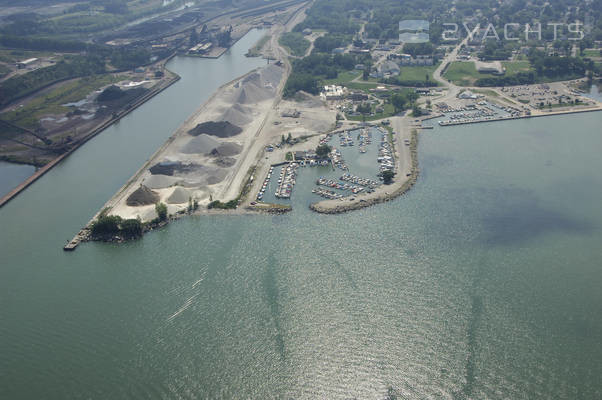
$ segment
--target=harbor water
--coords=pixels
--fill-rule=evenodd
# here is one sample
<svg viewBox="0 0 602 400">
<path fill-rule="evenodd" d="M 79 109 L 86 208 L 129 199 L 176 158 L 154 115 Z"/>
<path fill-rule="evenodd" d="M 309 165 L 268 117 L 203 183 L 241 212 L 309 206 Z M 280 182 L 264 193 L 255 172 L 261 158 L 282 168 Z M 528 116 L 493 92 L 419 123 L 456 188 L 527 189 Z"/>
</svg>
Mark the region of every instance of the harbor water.
<svg viewBox="0 0 602 400">
<path fill-rule="evenodd" d="M 61 251 L 64 244 L 198 106 L 221 84 L 263 63 L 242 56 L 261 34 L 253 31 L 219 60 L 177 58 L 169 65 L 183 79 L 84 146 L 0 210 L 0 398 L 96 399 L 205 398 L 383 399 L 394 392 L 401 398 L 593 399 L 602 397 L 602 312 L 602 243 L 601 113 L 596 113 L 435 128 L 419 134 L 420 178 L 411 191 L 394 201 L 342 215 L 318 215 L 307 208 L 315 178 L 306 174 L 293 190 L 293 211 L 283 215 L 189 217 L 124 245 L 88 242 L 71 254 Z"/>
</svg>

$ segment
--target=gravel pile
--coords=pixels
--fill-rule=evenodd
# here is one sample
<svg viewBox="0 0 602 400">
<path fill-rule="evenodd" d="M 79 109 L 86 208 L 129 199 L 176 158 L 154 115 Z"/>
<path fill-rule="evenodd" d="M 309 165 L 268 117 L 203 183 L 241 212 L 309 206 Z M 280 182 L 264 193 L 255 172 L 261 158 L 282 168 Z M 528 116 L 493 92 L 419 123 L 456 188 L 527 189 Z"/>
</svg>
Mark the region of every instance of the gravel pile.
<svg viewBox="0 0 602 400">
<path fill-rule="evenodd" d="M 143 181 L 144 185 L 152 189 L 160 189 L 169 187 L 174 185 L 180 182 L 180 179 L 171 176 L 163 175 L 152 175 Z"/>
<path fill-rule="evenodd" d="M 189 200 L 191 196 L 190 197 L 190 192 L 186 189 L 179 186 L 174 189 L 174 190 L 170 196 L 168 197 L 167 202 L 169 204 L 178 204 L 187 203 Z"/>
<path fill-rule="evenodd" d="M 226 121 L 238 126 L 245 125 L 252 121 L 251 113 L 247 108 L 239 104 L 235 104 L 231 107 L 226 108 L 222 116 L 222 120 Z"/>
<path fill-rule="evenodd" d="M 131 194 L 126 200 L 126 204 L 129 206 L 141 206 L 154 204 L 158 202 L 160 197 L 157 193 L 153 191 L 149 188 L 143 185 L 141 185 L 138 189 Z"/>
<path fill-rule="evenodd" d="M 181 147 L 180 152 L 186 154 L 203 154 L 208 153 L 219 145 L 218 141 L 212 137 L 208 135 L 203 133 L 196 137 L 190 139 L 186 144 Z"/>
<path fill-rule="evenodd" d="M 210 152 L 210 155 L 220 157 L 228 157 L 240 154 L 242 152 L 243 146 L 236 143 L 226 142 L 221 144 Z"/>
<path fill-rule="evenodd" d="M 198 136 L 204 133 L 208 135 L 220 137 L 221 138 L 234 136 L 242 132 L 242 128 L 227 121 L 208 121 L 197 125 L 195 128 L 191 129 L 188 133 L 193 136 Z"/>
</svg>

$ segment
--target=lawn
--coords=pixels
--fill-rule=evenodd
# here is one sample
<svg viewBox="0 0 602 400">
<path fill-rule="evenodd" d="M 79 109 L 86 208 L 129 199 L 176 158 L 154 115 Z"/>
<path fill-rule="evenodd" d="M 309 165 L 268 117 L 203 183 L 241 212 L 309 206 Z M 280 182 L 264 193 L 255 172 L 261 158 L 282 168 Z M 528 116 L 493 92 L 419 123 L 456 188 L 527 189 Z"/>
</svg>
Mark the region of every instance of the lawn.
<svg viewBox="0 0 602 400">
<path fill-rule="evenodd" d="M 385 112 L 372 115 L 368 115 L 363 118 L 363 116 L 347 116 L 347 119 L 353 121 L 361 121 L 365 119 L 365 121 L 371 121 L 386 118 L 393 116 L 395 111 L 393 105 L 389 104 L 384 104 L 383 108 Z M 372 107 L 372 111 L 373 113 L 376 107 L 374 104 Z"/>
<path fill-rule="evenodd" d="M 255 57 L 259 56 L 262 49 L 267 42 L 271 39 L 271 35 L 267 34 L 266 34 L 251 48 L 249 50 L 247 54 L 247 56 L 251 57 Z"/>
<path fill-rule="evenodd" d="M 279 39 L 279 43 L 283 46 L 287 48 L 292 55 L 302 57 L 305 53 L 311 44 L 301 33 L 295 32 L 285 32 Z"/>
<path fill-rule="evenodd" d="M 331 79 L 326 79 L 322 81 L 322 85 L 344 85 L 350 82 L 362 74 L 362 72 L 354 70 L 352 71 L 345 71 L 339 72 L 337 78 Z"/>
<path fill-rule="evenodd" d="M 400 69 L 399 81 L 424 81 L 428 73 L 429 81 L 433 81 L 433 72 L 435 71 L 439 64 L 429 66 L 402 66 Z"/>
<path fill-rule="evenodd" d="M 583 56 L 586 57 L 602 57 L 602 49 L 585 49 L 582 53 Z"/>
<path fill-rule="evenodd" d="M 474 62 L 468 61 L 470 62 L 452 62 L 448 67 L 443 76 L 455 84 L 461 86 L 472 86 L 477 79 L 481 78 L 496 77 L 496 75 L 485 73 L 479 73 L 476 69 Z M 502 65 L 506 68 L 506 72 L 505 76 L 509 76 L 514 75 L 520 72 L 526 72 L 530 70 L 530 63 L 527 61 L 518 61 L 516 62 L 502 62 Z"/>
</svg>

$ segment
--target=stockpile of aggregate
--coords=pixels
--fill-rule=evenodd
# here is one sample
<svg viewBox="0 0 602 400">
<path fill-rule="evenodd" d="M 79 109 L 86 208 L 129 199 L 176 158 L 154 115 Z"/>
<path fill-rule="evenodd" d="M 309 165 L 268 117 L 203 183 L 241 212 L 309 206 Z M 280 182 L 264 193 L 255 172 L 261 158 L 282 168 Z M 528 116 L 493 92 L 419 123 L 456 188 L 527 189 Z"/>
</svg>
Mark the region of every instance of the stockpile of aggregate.
<svg viewBox="0 0 602 400">
<path fill-rule="evenodd" d="M 149 188 L 143 185 L 141 185 L 138 189 L 133 192 L 126 200 L 126 204 L 129 206 L 141 206 L 154 204 L 158 202 L 160 197 L 157 193 L 153 191 Z"/>
<path fill-rule="evenodd" d="M 213 159 L 213 163 L 218 166 L 224 168 L 228 168 L 232 166 L 236 163 L 236 159 L 235 158 L 227 157 L 220 157 L 218 156 L 217 158 Z"/>
<path fill-rule="evenodd" d="M 221 144 L 210 152 L 210 155 L 220 157 L 228 157 L 240 154 L 242 152 L 243 146 L 236 143 L 226 142 Z"/>
<path fill-rule="evenodd" d="M 172 204 L 178 204 L 187 203 L 189 200 L 191 196 L 190 197 L 190 192 L 186 189 L 179 186 L 178 186 L 167 199 L 167 203 Z"/>
<path fill-rule="evenodd" d="M 163 175 L 152 175 L 149 177 L 144 179 L 144 185 L 152 189 L 160 189 L 169 187 L 174 185 L 181 181 L 180 179 L 171 176 Z"/>
<path fill-rule="evenodd" d="M 199 124 L 188 132 L 191 136 L 198 136 L 204 133 L 208 135 L 220 137 L 220 138 L 229 137 L 237 135 L 242 132 L 242 128 L 227 121 L 208 121 Z"/>
<path fill-rule="evenodd" d="M 208 153 L 215 148 L 219 146 L 219 143 L 216 139 L 204 133 L 189 140 L 180 150 L 183 154 L 203 154 Z"/>
<path fill-rule="evenodd" d="M 227 107 L 222 115 L 221 119 L 228 122 L 238 126 L 245 125 L 252 121 L 251 112 L 247 108 L 240 104 L 235 104 L 231 107 Z"/>
</svg>

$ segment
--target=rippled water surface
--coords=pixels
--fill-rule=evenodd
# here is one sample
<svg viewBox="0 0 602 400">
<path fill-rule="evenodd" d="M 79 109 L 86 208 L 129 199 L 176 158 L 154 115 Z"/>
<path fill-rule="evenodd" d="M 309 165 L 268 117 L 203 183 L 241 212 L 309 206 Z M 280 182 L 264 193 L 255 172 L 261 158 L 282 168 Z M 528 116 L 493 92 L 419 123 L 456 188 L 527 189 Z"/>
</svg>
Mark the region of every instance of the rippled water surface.
<svg viewBox="0 0 602 400">
<path fill-rule="evenodd" d="M 347 398 L 384 399 L 388 391 L 406 398 L 592 399 L 601 397 L 602 305 L 602 242 L 601 113 L 439 128 L 422 132 L 419 147 L 421 176 L 411 191 L 395 201 L 344 215 L 326 216 L 311 213 L 306 206 L 311 193 L 295 188 L 292 213 L 279 216 L 220 216 L 184 219 L 127 245 L 85 244 L 73 253 L 62 253 L 61 246 L 133 171 L 122 172 L 111 157 L 92 157 L 105 148 L 94 141 L 104 139 L 108 147 L 132 134 L 129 125 L 96 139 L 0 211 L 1 238 L 0 267 L 0 398 Z M 135 120 L 158 112 L 151 103 L 129 116 Z M 142 160 L 123 161 L 134 170 Z"/>
</svg>

